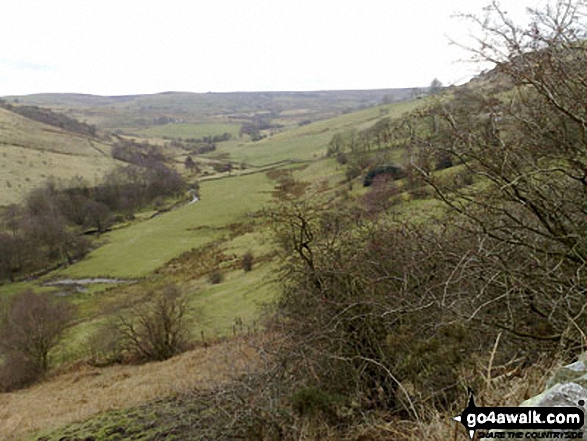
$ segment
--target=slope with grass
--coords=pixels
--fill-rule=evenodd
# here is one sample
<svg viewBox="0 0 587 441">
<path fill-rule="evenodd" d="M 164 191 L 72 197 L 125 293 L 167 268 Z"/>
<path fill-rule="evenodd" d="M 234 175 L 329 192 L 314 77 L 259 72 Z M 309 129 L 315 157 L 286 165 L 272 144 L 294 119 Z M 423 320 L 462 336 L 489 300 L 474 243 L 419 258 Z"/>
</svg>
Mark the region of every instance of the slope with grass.
<svg viewBox="0 0 587 441">
<path fill-rule="evenodd" d="M 185 205 L 175 210 L 129 227 L 107 234 L 108 243 L 90 254 L 86 259 L 61 271 L 60 275 L 79 278 L 104 276 L 126 278 L 144 277 L 171 259 L 190 249 L 198 247 L 222 235 L 222 228 L 229 224 L 243 219 L 247 213 L 260 210 L 269 199 L 272 185 L 268 178 L 262 174 L 240 176 L 202 183 L 201 198 L 197 203 Z"/>
<path fill-rule="evenodd" d="M 111 147 L 98 140 L 75 134 L 50 126 L 36 122 L 4 109 L 0 108 L 0 206 L 20 202 L 25 194 L 51 177 L 66 180 L 79 176 L 91 181 L 97 181 L 108 171 L 115 167 L 118 162 L 111 157 Z"/>
<path fill-rule="evenodd" d="M 257 166 L 262 166 L 287 160 L 310 161 L 324 156 L 328 144 L 335 133 L 352 129 L 360 130 L 370 126 L 383 117 L 398 118 L 403 114 L 423 105 L 426 100 L 404 102 L 370 108 L 320 121 L 301 127 L 285 131 L 260 141 L 239 144 L 229 143 L 220 145 L 214 154 L 227 153 L 234 162 L 241 162 Z"/>
<path fill-rule="evenodd" d="M 117 366 L 99 369 L 83 364 L 71 366 L 50 381 L 22 391 L 0 395 L 0 438 L 5 441 L 25 439 L 33 433 L 41 431 L 46 433 L 65 424 L 83 420 L 100 413 L 168 397 L 195 389 L 205 390 L 228 381 L 236 375 L 247 373 L 258 361 L 258 354 L 241 339 L 213 344 L 209 347 L 201 347 L 167 361 L 139 366 Z M 99 436 L 99 428 L 89 429 L 92 435 Z M 30 438 L 36 440 L 40 435 Z"/>
<path fill-rule="evenodd" d="M 270 200 L 270 193 L 274 185 L 263 173 L 251 173 L 202 182 L 201 200 L 194 204 L 187 205 L 144 222 L 107 234 L 108 243 L 95 251 L 82 261 L 60 272 L 65 277 L 107 277 L 133 278 L 145 276 L 183 252 L 202 245 L 222 235 L 222 228 L 229 224 L 242 220 L 247 213 L 259 210 Z M 323 121 L 282 133 L 271 138 L 257 143 L 248 143 L 241 147 L 234 147 L 225 151 L 233 160 L 244 160 L 249 159 L 259 165 L 291 161 L 315 161 L 324 154 L 328 142 L 336 131 L 354 128 L 373 123 L 382 116 L 381 108 L 373 108 Z M 399 116 L 421 103 L 398 103 L 388 107 L 391 116 Z M 320 171 L 329 175 L 332 167 Z"/>
</svg>

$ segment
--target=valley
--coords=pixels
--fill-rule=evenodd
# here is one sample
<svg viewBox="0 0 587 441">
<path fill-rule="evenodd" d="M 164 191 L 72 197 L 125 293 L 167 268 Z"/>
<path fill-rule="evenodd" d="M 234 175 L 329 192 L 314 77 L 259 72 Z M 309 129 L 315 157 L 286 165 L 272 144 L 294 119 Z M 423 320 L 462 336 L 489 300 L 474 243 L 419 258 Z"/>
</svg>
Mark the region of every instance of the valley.
<svg viewBox="0 0 587 441">
<path fill-rule="evenodd" d="M 482 11 L 486 19 L 464 14 L 479 34 L 469 56 L 491 66 L 466 83 L 444 87 L 436 77 L 427 88 L 286 92 L 164 93 L 117 96 L 59 93 L 4 96 L 0 102 L 0 439 L 29 441 L 216 440 L 420 440 L 475 439 L 474 426 L 453 418 L 474 402 L 485 408 L 513 407 L 562 382 L 550 373 L 573 370 L 573 401 L 564 395 L 557 404 L 585 409 L 587 394 L 578 376 L 585 361 L 587 233 L 587 113 L 585 4 L 559 1 L 542 11 L 529 9 L 530 25 L 516 25 L 496 1 Z M 0 69 L 38 70 L 50 79 L 53 67 L 0 60 Z M 276 45 L 249 66 L 273 66 Z M 344 27 L 344 41 L 350 45 L 357 36 Z M 330 75 L 345 71 L 351 60 L 346 58 Z M 368 62 L 360 77 L 377 73 Z M 258 25 L 246 26 L 248 36 Z"/>
<path fill-rule="evenodd" d="M 332 134 L 368 128 L 383 117 L 399 117 L 420 105 L 421 101 L 411 101 L 377 106 L 302 125 L 294 124 L 275 133 L 268 129 L 265 138 L 258 141 L 247 140 L 248 135 L 238 137 L 238 126 L 192 123 L 170 123 L 143 129 L 137 134 L 116 135 L 161 148 L 169 164 L 189 180 L 199 179 L 198 200 L 192 203 L 189 195 L 169 200 L 161 207 L 137 213 L 132 220 L 113 225 L 112 230 L 95 238 L 95 249 L 78 261 L 38 276 L 0 286 L 0 294 L 5 300 L 25 289 L 61 296 L 76 308 L 76 319 L 65 332 L 63 340 L 52 351 L 52 360 L 64 373 L 46 382 L 49 388 L 72 376 L 79 361 L 94 357 L 93 339 L 121 313 L 132 308 L 143 292 L 172 283 L 188 294 L 190 330 L 195 339 L 211 345 L 210 352 L 222 351 L 223 343 L 213 343 L 218 339 L 258 333 L 263 327 L 262 313 L 276 298 L 279 290 L 278 255 L 268 215 L 281 199 L 276 189 L 287 176 L 302 184 L 302 192 L 327 201 L 348 186 L 344 168 L 333 159 L 325 156 Z M 53 128 L 5 110 L 0 114 L 11 131 L 4 131 L 3 164 L 23 163 L 28 172 L 11 167 L 9 180 L 24 176 L 35 176 L 29 186 L 17 186 L 13 193 L 2 192 L 4 205 L 21 202 L 27 191 L 50 177 L 67 185 L 75 185 L 75 179 L 97 183 L 110 169 L 125 167 L 126 163 L 111 156 L 117 138 L 107 133 L 108 124 L 98 127 L 96 138 L 90 138 Z M 215 136 L 214 128 L 231 133 L 231 139 L 218 143 L 214 151 L 199 156 L 176 147 L 163 147 L 174 138 Z M 41 426 L 15 421 L 13 413 L 3 417 L 9 428 L 1 435 L 8 439 L 33 428 L 58 424 L 66 419 L 41 420 Z M 30 399 L 42 403 L 45 387 L 23 390 L 22 400 Z M 207 174 L 198 176 L 182 165 L 188 155 L 201 165 Z M 25 96 L 17 100 L 28 105 L 50 104 L 55 111 L 62 110 L 54 99 L 27 101 Z M 242 271 L 241 259 L 248 252 L 255 257 L 252 271 Z M 218 163 L 236 164 L 231 172 L 215 171 L 209 166 Z M 154 396 L 165 397 L 176 389 L 166 386 L 151 392 Z M 122 400 L 114 407 L 122 408 L 146 401 L 145 397 L 131 401 Z M 221 271 L 221 282 L 211 281 L 210 273 Z M 83 413 L 84 418 L 105 409 L 92 405 L 92 411 Z M 309 116 L 304 112 L 290 111 L 294 119 Z M 60 154 L 68 159 L 71 171 L 58 159 Z M 339 110 L 321 110 L 320 117 Z M 26 163 L 26 153 L 38 161 Z M 162 365 L 163 375 L 174 375 Z M 54 138 L 44 138 L 47 133 L 55 133 Z M 90 170 L 83 169 L 86 162 L 92 166 Z M 357 185 L 355 192 L 362 193 L 361 185 Z M 66 414 L 67 421 L 77 421 Z"/>
</svg>

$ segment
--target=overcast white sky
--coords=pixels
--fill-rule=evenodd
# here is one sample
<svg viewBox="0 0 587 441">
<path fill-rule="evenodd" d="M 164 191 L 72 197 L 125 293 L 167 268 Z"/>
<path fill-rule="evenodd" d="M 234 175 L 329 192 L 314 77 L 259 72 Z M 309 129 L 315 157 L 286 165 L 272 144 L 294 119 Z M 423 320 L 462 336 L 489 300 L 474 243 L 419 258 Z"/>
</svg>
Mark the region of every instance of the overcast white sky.
<svg viewBox="0 0 587 441">
<path fill-rule="evenodd" d="M 437 76 L 445 85 L 463 82 L 479 67 L 457 61 L 468 56 L 449 42 L 449 37 L 463 42 L 469 26 L 450 16 L 457 12 L 480 12 L 490 0 L 144 0 L 0 0 L 0 96 L 46 92 L 69 92 L 115 95 L 177 91 L 197 92 L 360 89 L 427 86 Z M 522 16 L 526 6 L 536 6 L 537 0 L 502 0 L 500 4 L 514 16 Z"/>
</svg>

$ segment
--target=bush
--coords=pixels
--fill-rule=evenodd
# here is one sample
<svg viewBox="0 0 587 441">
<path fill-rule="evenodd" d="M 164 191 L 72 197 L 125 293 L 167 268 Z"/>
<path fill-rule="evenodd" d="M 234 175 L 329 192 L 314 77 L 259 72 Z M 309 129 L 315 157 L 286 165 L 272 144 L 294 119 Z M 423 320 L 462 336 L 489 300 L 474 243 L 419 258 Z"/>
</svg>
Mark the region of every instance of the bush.
<svg viewBox="0 0 587 441">
<path fill-rule="evenodd" d="M 89 354 L 89 363 L 94 366 L 101 367 L 123 362 L 126 351 L 124 337 L 117 324 L 113 322 L 109 322 L 99 327 L 88 339 L 86 344 Z"/>
<path fill-rule="evenodd" d="M 254 257 L 252 253 L 253 252 L 247 251 L 242 257 L 241 263 L 242 269 L 246 272 L 248 272 L 252 270 L 254 261 Z"/>
<path fill-rule="evenodd" d="M 300 416 L 305 417 L 332 418 L 336 413 L 336 408 L 343 400 L 342 396 L 328 394 L 315 387 L 307 387 L 296 391 L 291 398 L 292 409 Z"/>
<path fill-rule="evenodd" d="M 382 175 L 387 175 L 395 180 L 401 179 L 406 176 L 404 170 L 400 167 L 392 165 L 385 165 L 383 166 L 378 166 L 370 170 L 367 174 L 364 179 L 363 186 L 368 187 L 372 185 L 376 177 Z"/>
<path fill-rule="evenodd" d="M 209 277 L 209 282 L 213 284 L 217 284 L 221 283 L 224 279 L 224 275 L 223 274 L 219 268 L 216 268 L 210 272 Z"/>
<path fill-rule="evenodd" d="M 440 407 L 450 405 L 459 393 L 459 373 L 467 362 L 463 355 L 473 347 L 481 347 L 492 338 L 489 333 L 469 336 L 463 334 L 458 315 L 436 299 L 444 297 L 440 281 L 455 265 L 440 258 L 445 252 L 459 256 L 463 254 L 468 243 L 446 234 L 438 236 L 424 225 L 374 224 L 363 229 L 355 228 L 357 224 L 365 225 L 365 219 L 353 220 L 346 207 L 329 206 L 327 211 L 299 205 L 275 213 L 279 221 L 276 227 L 279 240 L 288 256 L 282 267 L 283 291 L 277 306 L 278 313 L 269 325 L 287 339 L 280 356 L 291 371 L 283 375 L 293 375 L 297 372 L 311 372 L 322 392 L 354 399 L 361 408 L 399 409 L 413 414 L 410 402 L 424 400 Z M 458 304 L 460 291 L 454 292 L 454 305 Z"/>
</svg>

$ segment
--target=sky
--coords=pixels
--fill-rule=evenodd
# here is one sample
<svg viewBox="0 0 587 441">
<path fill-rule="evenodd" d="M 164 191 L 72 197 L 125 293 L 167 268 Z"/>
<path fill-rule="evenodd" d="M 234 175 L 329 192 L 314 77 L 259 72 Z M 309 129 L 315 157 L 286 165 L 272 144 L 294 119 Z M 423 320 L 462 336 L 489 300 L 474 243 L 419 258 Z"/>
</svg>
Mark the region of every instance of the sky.
<svg viewBox="0 0 587 441">
<path fill-rule="evenodd" d="M 180 91 L 201 92 L 368 89 L 428 86 L 435 77 L 445 85 L 463 83 L 484 67 L 463 61 L 470 55 L 449 40 L 467 44 L 470 32 L 477 32 L 466 22 L 453 17 L 457 13 L 481 13 L 488 0 L 94 0 L 0 0 L 0 96 L 51 92 L 120 95 Z M 537 0 L 501 0 L 501 5 L 514 17 L 524 17 L 525 6 L 536 6 Z"/>
</svg>

